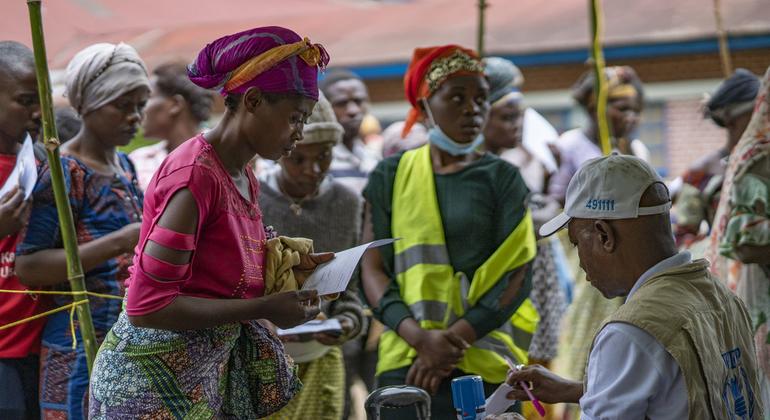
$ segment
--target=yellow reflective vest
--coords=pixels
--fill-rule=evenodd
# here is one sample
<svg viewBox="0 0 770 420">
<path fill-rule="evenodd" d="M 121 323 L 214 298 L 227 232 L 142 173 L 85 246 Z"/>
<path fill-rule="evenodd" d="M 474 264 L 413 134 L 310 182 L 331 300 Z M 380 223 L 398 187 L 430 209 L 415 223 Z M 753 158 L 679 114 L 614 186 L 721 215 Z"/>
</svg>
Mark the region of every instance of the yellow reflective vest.
<svg viewBox="0 0 770 420">
<path fill-rule="evenodd" d="M 476 271 L 471 282 L 461 271 L 456 273 L 450 264 L 436 192 L 429 145 L 404 153 L 399 163 L 394 182 L 392 210 L 392 236 L 401 239 L 394 243 L 394 273 L 402 298 L 423 329 L 446 329 L 457 320 L 506 274 L 530 262 L 536 256 L 536 244 L 531 217 L 529 212 L 495 252 Z M 527 363 L 528 347 L 540 319 L 530 300 L 526 299 L 508 322 L 476 341 L 467 352 L 457 368 L 467 373 L 480 375 L 487 383 L 499 383 L 504 382 L 508 368 L 503 355 L 510 357 L 515 363 Z M 377 374 L 411 365 L 417 354 L 395 331 L 388 330 L 381 336 Z"/>
</svg>

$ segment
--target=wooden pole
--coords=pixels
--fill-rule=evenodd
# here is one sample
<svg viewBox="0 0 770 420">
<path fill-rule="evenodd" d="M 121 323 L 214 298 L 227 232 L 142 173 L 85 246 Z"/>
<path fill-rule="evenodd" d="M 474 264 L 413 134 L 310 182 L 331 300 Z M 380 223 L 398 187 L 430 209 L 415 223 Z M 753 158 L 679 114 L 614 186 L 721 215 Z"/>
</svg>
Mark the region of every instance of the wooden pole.
<svg viewBox="0 0 770 420">
<path fill-rule="evenodd" d="M 27 0 L 29 12 L 38 88 L 42 117 L 43 139 L 47 152 L 47 156 L 52 178 L 52 187 L 56 204 L 63 244 L 66 255 L 66 262 L 69 283 L 73 292 L 86 292 L 83 270 L 79 256 L 76 232 L 67 192 L 64 185 L 64 179 L 59 150 L 59 143 L 54 117 L 52 99 L 52 93 L 48 68 L 41 13 L 41 0 Z M 97 348 L 95 334 L 89 305 L 85 293 L 73 296 L 75 302 L 86 301 L 77 305 L 77 316 L 79 328 L 85 351 L 89 374 L 93 365 Z"/>
<path fill-rule="evenodd" d="M 722 70 L 725 78 L 729 77 L 732 73 L 732 66 L 727 34 L 724 28 L 722 15 L 721 12 L 721 0 L 714 0 L 714 12 L 716 24 L 718 43 L 719 41 L 719 47 Z"/>
<path fill-rule="evenodd" d="M 591 20 L 591 34 L 592 40 L 591 55 L 594 67 L 596 106 L 596 110 L 598 134 L 602 151 L 604 155 L 608 155 L 612 149 L 609 136 L 609 126 L 607 118 L 607 83 L 604 72 L 605 65 L 601 41 L 601 35 L 603 31 L 601 0 L 589 0 L 589 5 Z"/>
<path fill-rule="evenodd" d="M 477 52 L 480 57 L 484 57 L 485 53 L 485 13 L 488 6 L 485 0 L 479 0 L 478 5 L 478 19 L 477 48 Z"/>
</svg>

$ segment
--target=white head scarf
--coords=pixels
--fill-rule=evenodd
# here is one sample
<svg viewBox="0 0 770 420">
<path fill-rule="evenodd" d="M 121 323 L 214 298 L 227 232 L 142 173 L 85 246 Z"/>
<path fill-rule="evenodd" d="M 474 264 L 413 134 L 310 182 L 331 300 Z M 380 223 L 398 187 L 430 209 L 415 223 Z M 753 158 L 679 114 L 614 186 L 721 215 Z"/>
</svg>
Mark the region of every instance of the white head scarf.
<svg viewBox="0 0 770 420">
<path fill-rule="evenodd" d="M 147 70 L 145 65 L 134 48 L 124 43 L 115 44 L 99 43 L 90 46 L 77 53 L 67 66 L 66 73 L 66 89 L 70 104 L 83 116 L 113 101 L 125 93 L 142 86 L 150 87 Z"/>
</svg>

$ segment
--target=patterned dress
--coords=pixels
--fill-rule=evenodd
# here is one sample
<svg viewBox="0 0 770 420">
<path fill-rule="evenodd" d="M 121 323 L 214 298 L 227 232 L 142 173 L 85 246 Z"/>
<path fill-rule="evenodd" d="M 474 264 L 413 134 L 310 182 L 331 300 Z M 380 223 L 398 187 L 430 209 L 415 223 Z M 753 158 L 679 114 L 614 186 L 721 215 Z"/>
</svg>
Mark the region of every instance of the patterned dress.
<svg viewBox="0 0 770 420">
<path fill-rule="evenodd" d="M 143 196 L 137 185 L 133 166 L 124 154 L 119 154 L 119 161 L 125 175 L 106 175 L 95 171 L 73 156 L 62 156 L 65 182 L 74 219 L 79 244 L 90 242 L 134 222 L 140 222 Z M 76 328 L 76 349 L 72 347 L 73 341 L 68 310 L 49 316 L 42 337 L 40 391 L 41 417 L 48 419 L 83 419 L 87 405 L 88 373 L 84 350 L 79 332 Z M 25 255 L 48 249 L 63 248 L 48 164 L 44 162 L 40 171 L 40 176 L 33 193 L 33 206 L 25 237 L 17 247 L 17 255 Z M 131 262 L 130 256 L 124 255 L 107 260 L 85 274 L 85 281 L 88 291 L 119 296 L 124 294 L 123 282 L 128 275 L 127 269 Z M 100 343 L 116 320 L 121 310 L 121 300 L 93 298 L 88 298 L 97 339 Z M 54 300 L 55 306 L 62 306 L 73 302 L 70 296 L 56 296 Z M 69 285 L 66 278 L 61 278 L 62 282 L 54 289 L 68 291 Z"/>
</svg>

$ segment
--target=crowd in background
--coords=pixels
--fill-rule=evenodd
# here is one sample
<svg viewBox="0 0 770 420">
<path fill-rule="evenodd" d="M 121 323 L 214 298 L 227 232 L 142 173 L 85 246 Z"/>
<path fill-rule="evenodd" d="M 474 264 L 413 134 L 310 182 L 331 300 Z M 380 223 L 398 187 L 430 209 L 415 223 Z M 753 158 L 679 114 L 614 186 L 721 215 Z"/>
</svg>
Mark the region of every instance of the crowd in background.
<svg viewBox="0 0 770 420">
<path fill-rule="evenodd" d="M 202 312 L 223 321 L 184 341 L 173 331 L 193 329 L 195 308 L 170 305 L 177 295 L 249 299 L 264 295 L 261 253 L 274 235 L 311 239 L 313 251 L 338 252 L 378 238 L 407 238 L 366 254 L 347 291 L 332 301 L 321 300 L 319 319 L 336 318 L 342 327 L 340 334 L 317 333 L 310 340 L 283 337 L 286 359 L 267 365 L 292 391 L 261 394 L 277 409 L 272 418 L 347 418 L 360 410 L 361 398 L 352 389 L 415 383 L 432 394 L 434 418 L 453 416 L 450 380 L 468 373 L 482 375 L 488 395 L 507 378 L 508 366 L 497 354 L 507 354 L 519 364 L 540 364 L 581 382 L 595 335 L 604 320 L 623 304 L 623 298 L 607 299 L 588 282 L 566 233 L 544 238 L 535 233 L 564 207 L 570 182 L 584 163 L 601 156 L 594 75 L 589 71 L 573 85 L 572 97 L 588 116 L 588 125 L 559 133 L 527 103 L 523 73 L 510 61 L 493 56 L 480 60 L 473 51 L 454 46 L 417 49 L 404 78 L 409 114 L 381 130 L 373 114 L 365 80 L 348 70 L 332 67 L 315 79 L 328 57 L 321 47 L 291 84 L 317 103 L 300 102 L 291 123 L 300 133 L 284 134 L 269 121 L 284 118 L 280 111 L 258 111 L 264 102 L 278 109 L 285 91 L 263 89 L 264 95 L 253 99 L 246 87 L 279 85 L 283 79 L 265 81 L 254 75 L 239 86 L 217 75 L 237 73 L 247 59 L 274 46 L 256 45 L 247 53 L 228 48 L 231 37 L 200 52 L 218 55 L 217 69 L 209 69 L 202 55 L 192 64 L 172 62 L 148 70 L 136 50 L 127 44 L 94 44 L 75 55 L 65 71 L 69 105 L 55 110 L 65 180 L 88 291 L 123 297 L 128 300 L 89 297 L 97 339 L 103 345 L 90 383 L 80 329 L 72 330 L 68 310 L 0 332 L 0 417 L 5 419 L 106 417 L 112 404 L 176 407 L 205 416 L 213 401 L 246 398 L 223 391 L 221 372 L 200 388 L 173 389 L 172 383 L 147 401 L 116 396 L 119 390 L 169 378 L 164 367 L 136 356 L 182 345 L 186 351 L 164 356 L 180 378 L 221 347 L 206 347 L 202 341 L 239 343 L 245 333 L 261 337 L 256 351 L 279 352 L 280 344 L 262 336 L 262 323 L 238 337 L 225 322 L 255 318 L 270 319 L 265 329 L 300 323 L 298 318 L 232 315 L 201 307 Z M 701 159 L 667 186 L 674 203 L 672 218 L 678 248 L 712 261 L 712 269 L 746 304 L 753 322 L 760 373 L 756 398 L 770 405 L 770 358 L 767 341 L 770 300 L 770 185 L 768 109 L 760 78 L 740 68 L 718 86 L 704 105 L 703 114 L 725 129 L 726 145 Z M 28 200 L 18 187 L 0 198 L 0 289 L 68 290 L 66 262 L 48 162 L 37 143 L 38 181 Z M 32 51 L 15 41 L 0 41 L 0 183 L 9 179 L 24 139 L 40 140 L 41 118 Z M 643 83 L 631 66 L 605 68 L 612 150 L 648 161 L 650 153 L 636 133 L 645 106 Z M 0 294 L 0 326 L 72 302 L 72 296 Z M 291 141 L 253 158 L 231 138 L 266 135 L 291 136 Z M 123 153 L 139 131 L 158 142 Z M 453 278 L 445 291 L 432 293 L 431 275 Z M 225 116 L 214 116 L 215 87 L 225 95 Z M 230 352 L 207 359 L 211 373 L 222 370 Z M 232 254 L 243 258 L 243 271 L 223 269 Z M 273 28 L 261 30 L 296 44 L 303 40 Z M 243 220 L 258 220 L 273 229 L 245 228 Z M 510 410 L 532 415 L 532 406 L 518 403 Z M 579 409 L 571 406 L 563 418 L 578 418 Z M 256 124 L 243 117 L 249 112 L 260 115 Z M 441 144 L 441 155 L 427 145 Z M 281 364 L 297 363 L 296 372 Z"/>
</svg>

